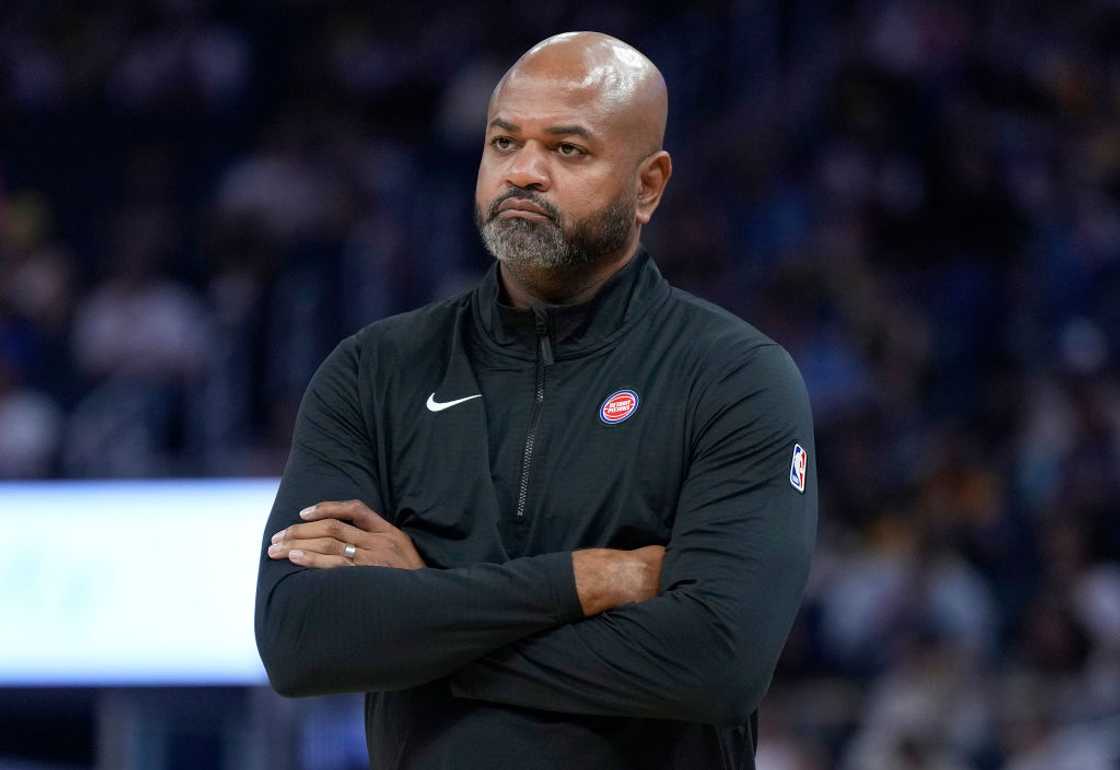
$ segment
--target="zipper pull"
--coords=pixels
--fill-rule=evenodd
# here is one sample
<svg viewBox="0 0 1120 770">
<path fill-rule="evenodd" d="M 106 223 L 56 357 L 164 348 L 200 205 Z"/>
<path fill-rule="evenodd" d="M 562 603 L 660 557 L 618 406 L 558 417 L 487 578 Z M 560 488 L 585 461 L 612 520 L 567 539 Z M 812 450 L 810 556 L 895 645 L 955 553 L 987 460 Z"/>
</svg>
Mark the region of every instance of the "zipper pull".
<svg viewBox="0 0 1120 770">
<path fill-rule="evenodd" d="M 553 365 L 554 361 L 551 343 L 548 328 L 547 318 L 543 311 L 534 308 L 536 331 L 538 335 L 539 349 L 539 356 L 545 366 Z"/>
</svg>

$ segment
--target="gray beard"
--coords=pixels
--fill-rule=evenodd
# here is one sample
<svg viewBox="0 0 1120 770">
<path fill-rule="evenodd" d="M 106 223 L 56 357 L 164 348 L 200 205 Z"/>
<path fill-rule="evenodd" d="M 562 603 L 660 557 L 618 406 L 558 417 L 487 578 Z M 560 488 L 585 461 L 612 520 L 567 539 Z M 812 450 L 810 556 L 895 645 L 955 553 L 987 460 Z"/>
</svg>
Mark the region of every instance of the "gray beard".
<svg viewBox="0 0 1120 770">
<path fill-rule="evenodd" d="M 555 220 L 559 218 L 555 209 L 547 208 L 554 221 L 535 221 L 517 217 L 497 218 L 492 203 L 490 217 L 484 223 L 481 211 L 476 204 L 475 217 L 482 242 L 493 257 L 516 272 L 528 270 L 573 270 L 594 264 L 618 251 L 625 244 L 634 220 L 634 205 L 624 198 L 619 198 L 598 213 L 578 223 L 569 236 Z"/>
<path fill-rule="evenodd" d="M 572 267 L 586 263 L 582 255 L 573 253 L 561 227 L 552 222 L 531 221 L 520 218 L 492 219 L 479 230 L 485 247 L 498 261 L 514 267 L 537 269 L 552 269 Z"/>
</svg>

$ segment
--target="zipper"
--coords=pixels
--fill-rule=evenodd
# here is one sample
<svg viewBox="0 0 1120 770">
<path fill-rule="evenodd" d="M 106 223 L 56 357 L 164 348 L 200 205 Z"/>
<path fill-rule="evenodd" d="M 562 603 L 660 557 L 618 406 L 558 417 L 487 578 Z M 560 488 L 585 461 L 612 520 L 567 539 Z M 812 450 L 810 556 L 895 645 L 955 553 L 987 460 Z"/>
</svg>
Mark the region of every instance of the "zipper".
<svg viewBox="0 0 1120 770">
<path fill-rule="evenodd" d="M 547 316 L 541 311 L 534 309 L 538 344 L 534 401 L 530 419 L 530 423 L 524 447 L 515 519 L 519 521 L 523 520 L 527 503 L 531 465 L 544 400 L 545 368 L 553 363 L 552 347 L 548 331 Z"/>
</svg>

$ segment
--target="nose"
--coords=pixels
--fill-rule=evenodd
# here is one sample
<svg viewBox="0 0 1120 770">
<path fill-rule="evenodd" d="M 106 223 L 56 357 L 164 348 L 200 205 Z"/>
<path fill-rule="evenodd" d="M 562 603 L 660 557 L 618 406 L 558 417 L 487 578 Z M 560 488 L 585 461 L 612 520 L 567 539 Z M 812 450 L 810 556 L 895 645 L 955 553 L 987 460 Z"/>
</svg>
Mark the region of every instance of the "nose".
<svg viewBox="0 0 1120 770">
<path fill-rule="evenodd" d="M 531 142 L 520 148 L 511 158 L 506 170 L 506 183 L 515 187 L 537 191 L 546 191 L 550 185 L 550 177 L 547 165 L 547 161 L 543 153 L 536 149 Z"/>
</svg>

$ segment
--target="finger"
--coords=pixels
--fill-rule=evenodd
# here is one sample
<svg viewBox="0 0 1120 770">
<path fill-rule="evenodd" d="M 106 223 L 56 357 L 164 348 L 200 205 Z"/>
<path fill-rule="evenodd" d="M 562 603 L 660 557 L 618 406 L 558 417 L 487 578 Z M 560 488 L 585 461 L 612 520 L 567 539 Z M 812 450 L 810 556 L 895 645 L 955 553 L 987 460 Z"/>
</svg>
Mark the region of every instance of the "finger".
<svg viewBox="0 0 1120 770">
<path fill-rule="evenodd" d="M 279 560 L 285 558 L 305 566 L 326 567 L 356 565 L 414 569 L 416 565 L 411 565 L 406 557 L 393 544 L 386 541 L 377 541 L 368 549 L 358 549 L 352 559 L 344 555 L 345 544 L 329 539 L 301 540 L 294 543 L 282 543 L 271 546 L 268 551 L 270 558 Z M 349 565 L 343 565 L 336 560 L 342 558 Z M 325 557 L 326 561 L 321 561 L 319 557 Z"/>
<path fill-rule="evenodd" d="M 286 558 L 289 552 L 293 550 L 300 550 L 325 555 L 345 556 L 346 543 L 332 538 L 319 538 L 313 539 L 288 540 L 273 544 L 268 548 L 268 555 L 274 559 Z"/>
<path fill-rule="evenodd" d="M 306 521 L 310 521 L 327 518 L 336 518 L 351 521 L 360 528 L 368 532 L 382 532 L 396 529 L 380 515 L 372 510 L 364 503 L 358 500 L 347 501 L 322 501 L 300 511 L 300 517 Z"/>
<path fill-rule="evenodd" d="M 275 544 L 280 542 L 303 539 L 311 539 L 323 537 L 331 537 L 344 542 L 352 542 L 356 543 L 368 535 L 365 531 L 338 519 L 325 519 L 302 524 L 295 524 L 273 535 L 271 542 Z"/>
<path fill-rule="evenodd" d="M 301 566 L 318 569 L 325 569 L 354 566 L 354 562 L 342 556 L 325 555 L 299 549 L 294 549 L 288 552 L 288 558 L 291 562 Z"/>
</svg>

